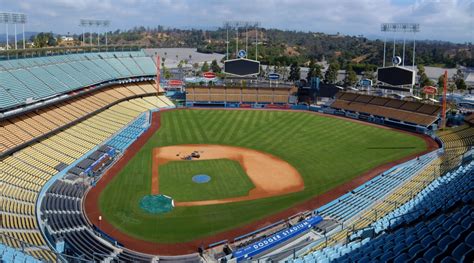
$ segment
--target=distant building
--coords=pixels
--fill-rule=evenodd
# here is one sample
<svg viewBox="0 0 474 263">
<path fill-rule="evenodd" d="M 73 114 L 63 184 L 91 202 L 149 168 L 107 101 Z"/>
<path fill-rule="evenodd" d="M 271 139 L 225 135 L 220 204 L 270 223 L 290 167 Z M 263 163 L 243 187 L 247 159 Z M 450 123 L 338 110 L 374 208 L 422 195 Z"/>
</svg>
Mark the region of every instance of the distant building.
<svg viewBox="0 0 474 263">
<path fill-rule="evenodd" d="M 74 44 L 74 38 L 71 36 L 61 36 L 60 39 L 59 45 L 62 46 L 74 46 L 75 42 Z"/>
<path fill-rule="evenodd" d="M 75 39 L 73 37 L 69 36 L 61 36 L 61 41 L 72 41 Z"/>
</svg>

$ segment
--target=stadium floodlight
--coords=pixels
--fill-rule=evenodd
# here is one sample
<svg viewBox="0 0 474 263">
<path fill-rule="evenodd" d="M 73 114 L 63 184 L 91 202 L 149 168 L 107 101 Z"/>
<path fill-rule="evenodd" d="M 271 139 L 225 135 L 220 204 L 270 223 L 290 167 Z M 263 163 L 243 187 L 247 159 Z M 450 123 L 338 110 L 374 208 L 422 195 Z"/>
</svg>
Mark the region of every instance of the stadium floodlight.
<svg viewBox="0 0 474 263">
<path fill-rule="evenodd" d="M 382 23 L 381 26 L 381 31 L 384 32 L 411 32 L 415 33 L 420 32 L 420 25 L 416 23 Z"/>
<path fill-rule="evenodd" d="M 257 55 L 258 51 L 258 27 L 260 27 L 260 22 L 252 21 L 227 21 L 223 23 L 224 28 L 226 28 L 226 32 L 227 38 L 226 42 L 227 46 L 226 58 L 228 61 L 229 57 L 228 58 L 229 50 L 229 30 L 236 30 L 236 56 L 238 56 L 239 50 L 239 29 L 244 29 L 246 33 L 246 44 L 245 53 L 248 54 L 248 29 L 255 29 L 256 33 L 256 37 L 255 41 L 256 47 L 256 61 L 258 57 Z"/>
<path fill-rule="evenodd" d="M 14 32 L 15 42 L 14 44 L 16 50 L 17 48 L 17 25 L 20 24 L 22 25 L 23 48 L 24 49 L 26 48 L 25 37 L 25 25 L 27 21 L 27 18 L 25 14 L 21 13 L 1 12 L 0 15 L 0 23 L 5 24 L 6 32 L 6 48 L 8 51 L 9 45 L 9 31 L 8 33 L 9 26 L 11 23 L 14 27 Z"/>
<path fill-rule="evenodd" d="M 109 27 L 111 23 L 110 22 L 109 20 L 86 19 L 85 19 L 80 19 L 80 21 L 79 26 L 83 28 L 83 45 L 85 45 L 85 28 L 88 27 L 90 28 L 97 27 L 97 41 L 98 47 L 100 44 L 100 27 Z M 107 35 L 107 31 L 105 31 L 105 42 L 107 48 L 108 42 Z M 90 29 L 90 44 L 92 47 L 92 29 Z"/>
<path fill-rule="evenodd" d="M 420 24 L 416 23 L 381 23 L 381 31 L 384 32 L 399 33 L 403 33 L 403 41 L 402 62 L 405 67 L 405 46 L 406 42 L 405 35 L 407 33 L 414 33 L 413 44 L 413 51 L 412 66 L 414 70 L 415 62 L 415 50 L 416 46 L 415 35 L 416 33 L 420 32 Z M 385 67 L 386 51 L 386 35 L 384 38 L 384 44 L 383 63 L 383 67 Z M 395 51 L 396 47 L 395 40 L 395 35 L 393 41 L 393 57 L 395 57 Z"/>
<path fill-rule="evenodd" d="M 5 24 L 6 40 L 6 50 L 8 50 L 9 46 L 9 38 L 8 25 L 10 22 L 10 13 L 0 13 L 0 22 L 3 24 Z"/>
<path fill-rule="evenodd" d="M 103 23 L 103 27 L 105 28 L 108 28 L 110 26 L 110 22 L 109 20 L 105 20 Z M 105 31 L 105 39 L 106 51 L 107 49 L 108 44 L 107 33 L 107 29 Z"/>
<path fill-rule="evenodd" d="M 87 24 L 87 21 L 83 19 L 81 19 L 80 22 L 79 26 L 82 27 L 82 44 L 84 47 L 85 43 L 85 28 Z"/>
</svg>

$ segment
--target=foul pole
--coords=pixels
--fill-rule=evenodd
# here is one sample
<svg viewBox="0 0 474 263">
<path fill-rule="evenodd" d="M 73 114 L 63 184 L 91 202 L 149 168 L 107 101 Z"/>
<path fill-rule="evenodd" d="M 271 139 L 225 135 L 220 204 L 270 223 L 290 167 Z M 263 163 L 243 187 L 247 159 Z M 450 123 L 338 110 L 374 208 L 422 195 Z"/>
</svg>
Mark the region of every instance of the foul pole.
<svg viewBox="0 0 474 263">
<path fill-rule="evenodd" d="M 446 117 L 447 103 L 446 99 L 447 89 L 447 84 L 448 74 L 446 69 L 444 74 L 443 89 L 443 95 L 442 112 L 442 124 L 441 128 L 444 129 L 446 125 Z"/>
<path fill-rule="evenodd" d="M 159 88 L 160 82 L 160 57 L 161 56 L 157 55 L 156 60 L 156 66 L 157 70 L 156 75 L 156 89 L 158 93 L 160 92 Z"/>
</svg>

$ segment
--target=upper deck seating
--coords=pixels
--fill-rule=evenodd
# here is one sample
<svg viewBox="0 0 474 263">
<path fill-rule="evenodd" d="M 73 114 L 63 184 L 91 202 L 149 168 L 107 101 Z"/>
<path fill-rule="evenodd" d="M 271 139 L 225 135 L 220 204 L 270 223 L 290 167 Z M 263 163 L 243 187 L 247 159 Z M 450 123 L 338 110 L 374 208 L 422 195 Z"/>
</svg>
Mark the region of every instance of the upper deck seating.
<svg viewBox="0 0 474 263">
<path fill-rule="evenodd" d="M 9 108 L 20 105 L 27 104 L 53 96 L 115 79 L 133 77 L 155 75 L 157 70 L 153 61 L 150 57 L 145 56 L 144 52 L 104 52 L 100 53 L 92 53 L 61 55 L 55 56 L 32 58 L 28 58 L 0 61 L 0 110 Z"/>
</svg>

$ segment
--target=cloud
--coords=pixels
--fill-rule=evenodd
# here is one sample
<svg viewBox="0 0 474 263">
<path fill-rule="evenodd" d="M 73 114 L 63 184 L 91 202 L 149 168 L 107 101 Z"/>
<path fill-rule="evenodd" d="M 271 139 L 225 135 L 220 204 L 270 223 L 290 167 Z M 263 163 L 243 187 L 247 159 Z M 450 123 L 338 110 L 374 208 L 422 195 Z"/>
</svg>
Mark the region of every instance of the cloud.
<svg viewBox="0 0 474 263">
<path fill-rule="evenodd" d="M 192 0 L 38 0 L 22 1 L 0 0 L 0 5 L 6 11 L 14 11 L 27 13 L 29 20 L 28 31 L 79 32 L 78 22 L 80 18 L 108 19 L 112 21 L 112 29 L 126 29 L 136 26 L 154 26 L 158 25 L 188 27 L 220 26 L 225 20 L 245 20 L 260 21 L 264 27 L 332 33 L 338 32 L 354 35 L 380 35 L 380 22 L 416 22 L 421 24 L 421 31 L 418 36 L 419 39 L 435 39 L 459 42 L 474 41 L 474 26 L 473 11 L 474 5 L 471 0 L 328 0 L 205 0 L 198 1 Z"/>
</svg>

